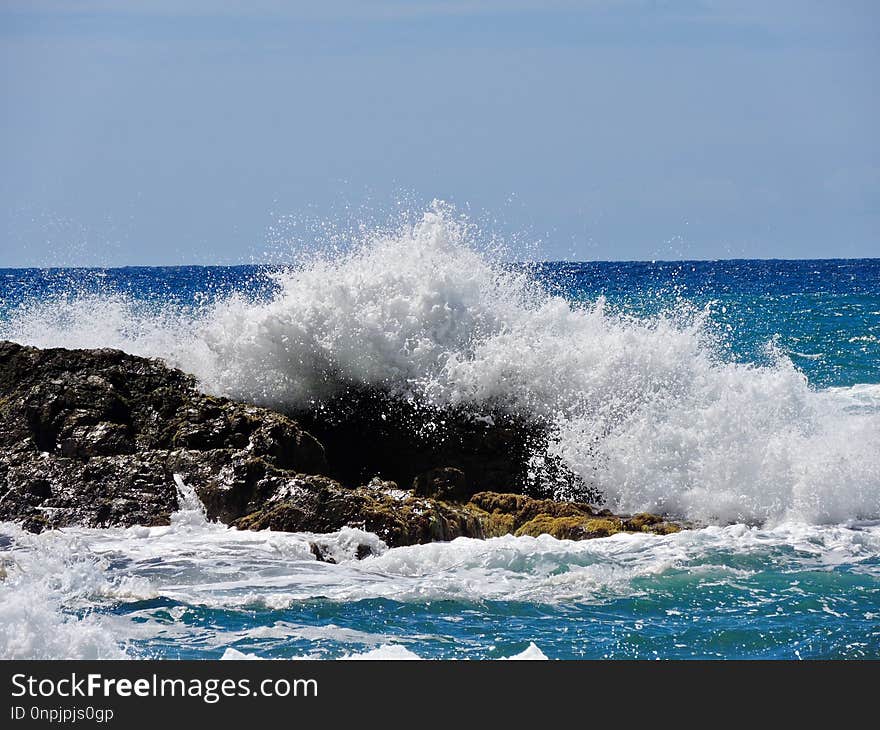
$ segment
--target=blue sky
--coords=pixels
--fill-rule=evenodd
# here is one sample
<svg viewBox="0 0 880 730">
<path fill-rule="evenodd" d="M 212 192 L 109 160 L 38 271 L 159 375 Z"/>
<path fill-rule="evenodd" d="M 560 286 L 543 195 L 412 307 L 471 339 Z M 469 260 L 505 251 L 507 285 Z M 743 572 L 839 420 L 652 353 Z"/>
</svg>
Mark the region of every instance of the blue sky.
<svg viewBox="0 0 880 730">
<path fill-rule="evenodd" d="M 416 211 L 438 197 L 470 213 L 484 231 L 510 239 L 516 252 L 537 241 L 542 258 L 615 259 L 880 256 L 880 96 L 880 5 L 870 2 L 603 2 L 269 2 L 211 2 L 47 0 L 5 0 L 0 7 L 3 115 L 0 119 L 0 197 L 4 227 L 0 266 L 231 263 L 258 261 L 335 229 L 386 218 L 401 207 Z"/>
</svg>

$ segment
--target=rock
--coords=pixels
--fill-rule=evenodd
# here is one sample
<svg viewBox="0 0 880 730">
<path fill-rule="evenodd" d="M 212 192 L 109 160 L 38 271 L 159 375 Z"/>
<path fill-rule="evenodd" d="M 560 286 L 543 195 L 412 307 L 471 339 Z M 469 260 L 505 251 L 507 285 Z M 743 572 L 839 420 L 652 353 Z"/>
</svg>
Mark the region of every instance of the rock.
<svg viewBox="0 0 880 730">
<path fill-rule="evenodd" d="M 527 454 L 537 431 L 514 419 L 491 423 L 474 421 L 463 414 L 448 414 L 433 436 L 405 434 L 406 415 L 417 412 L 413 404 L 393 406 L 379 396 L 354 401 L 365 410 L 338 420 L 321 421 L 317 412 L 306 416 L 331 438 L 329 465 L 322 444 L 288 415 L 198 392 L 193 378 L 156 361 L 111 350 L 41 350 L 0 341 L 0 520 L 14 520 L 33 531 L 76 525 L 99 527 L 166 524 L 179 505 L 175 477 L 178 473 L 203 502 L 208 518 L 241 528 L 327 533 L 351 526 L 375 533 L 391 547 L 466 537 L 481 538 L 510 534 L 582 539 L 627 531 L 667 533 L 679 528 L 658 515 L 642 514 L 622 519 L 583 502 L 561 502 L 513 493 L 522 489 Z M 333 561 L 328 547 L 316 538 L 312 550 L 318 560 Z M 356 557 L 368 557 L 372 548 L 361 544 Z M 399 489 L 398 483 L 415 485 L 413 490 Z"/>
<path fill-rule="evenodd" d="M 645 532 L 652 532 L 660 534 L 668 534 L 668 532 L 676 532 L 679 528 L 675 525 L 671 525 L 665 522 L 661 516 L 649 513 L 639 513 L 625 520 L 623 524 L 626 530 L 636 532 L 640 531 Z"/>
<path fill-rule="evenodd" d="M 328 478 L 300 474 L 293 477 L 282 477 L 275 485 L 275 491 L 262 508 L 238 519 L 233 524 L 241 529 L 266 529 L 323 533 L 335 531 L 345 527 L 356 527 L 376 534 L 391 547 L 449 540 L 462 536 L 485 537 L 480 517 L 465 505 L 451 505 L 440 501 L 416 497 L 411 493 L 369 485 L 350 490 Z"/>
<path fill-rule="evenodd" d="M 464 472 L 454 467 L 439 467 L 419 475 L 413 481 L 413 488 L 416 496 L 431 497 L 448 501 L 467 501 L 470 495 L 467 485 L 467 481 Z"/>
<path fill-rule="evenodd" d="M 170 515 L 177 507 L 177 497 L 172 475 L 166 467 L 167 453 L 159 451 L 143 452 L 134 459 L 131 455 L 97 456 L 87 460 L 25 451 L 4 455 L 0 464 L 0 520 L 22 520 L 26 528 L 34 531 L 76 524 L 94 527 L 167 524 Z"/>
<path fill-rule="evenodd" d="M 327 468 L 322 446 L 288 417 L 269 410 L 203 394 L 195 388 L 195 379 L 158 361 L 131 356 L 115 350 L 92 350 L 36 349 L 0 341 L 0 444 L 23 444 L 25 448 L 81 459 L 102 455 L 128 454 L 147 450 L 190 449 L 246 449 L 257 456 L 267 458 L 280 467 L 316 472 Z"/>
<path fill-rule="evenodd" d="M 657 515 L 642 515 L 633 523 L 604 511 L 597 514 L 586 504 L 557 502 L 518 495 L 487 492 L 479 493 L 469 502 L 455 504 L 424 497 L 375 482 L 370 485 L 351 490 L 328 478 L 299 475 L 276 485 L 276 490 L 263 507 L 234 522 L 239 529 L 269 529 L 290 531 L 329 532 L 346 527 L 356 527 L 377 534 L 391 547 L 454 539 L 458 537 L 485 538 L 509 534 L 535 536 L 546 534 L 562 539 L 576 540 L 610 536 L 619 532 L 641 531 L 665 534 L 678 531 L 679 527 Z"/>
<path fill-rule="evenodd" d="M 536 537 L 545 534 L 561 539 L 569 539 L 576 540 L 597 537 L 606 537 L 624 531 L 620 520 L 615 519 L 601 518 L 592 519 L 583 517 L 555 517 L 545 514 L 541 514 L 519 527 L 515 533 L 518 537 L 524 535 Z"/>
<path fill-rule="evenodd" d="M 193 378 L 158 361 L 135 357 L 115 350 L 41 350 L 0 341 L 0 519 L 21 519 L 32 529 L 78 524 L 96 527 L 139 524 L 165 524 L 178 505 L 173 473 L 204 470 L 212 473 L 257 459 L 284 469 L 319 473 L 327 469 L 322 446 L 286 415 L 198 392 Z"/>
<path fill-rule="evenodd" d="M 536 499 L 523 495 L 502 494 L 485 492 L 474 495 L 468 504 L 479 516 L 487 536 L 497 536 L 505 534 L 536 536 L 547 534 L 562 539 L 585 539 L 610 536 L 619 532 L 650 532 L 658 534 L 668 534 L 679 531 L 680 527 L 658 515 L 643 513 L 628 519 L 615 516 L 606 510 L 596 512 L 589 504 L 573 502 L 560 502 L 544 499 Z"/>
<path fill-rule="evenodd" d="M 456 489 L 456 498 L 464 499 L 479 491 L 544 494 L 563 486 L 570 493 L 579 492 L 586 498 L 598 498 L 597 494 L 559 462 L 547 459 L 541 480 L 534 480 L 530 462 L 534 453 L 544 451 L 552 435 L 548 426 L 497 409 L 477 414 L 461 407 L 437 409 L 416 401 L 390 397 L 380 390 L 366 390 L 352 387 L 330 401 L 310 410 L 293 413 L 293 417 L 325 445 L 329 467 L 328 474 L 344 484 L 353 485 L 363 484 L 377 474 L 401 484 L 410 484 L 437 468 L 453 468 L 466 475 L 466 492 Z"/>
<path fill-rule="evenodd" d="M 315 542 L 310 542 L 310 550 L 317 561 L 324 562 L 332 564 L 336 564 L 337 561 L 330 555 L 326 547 Z M 360 553 L 360 548 L 366 546 L 359 545 L 358 550 Z"/>
</svg>

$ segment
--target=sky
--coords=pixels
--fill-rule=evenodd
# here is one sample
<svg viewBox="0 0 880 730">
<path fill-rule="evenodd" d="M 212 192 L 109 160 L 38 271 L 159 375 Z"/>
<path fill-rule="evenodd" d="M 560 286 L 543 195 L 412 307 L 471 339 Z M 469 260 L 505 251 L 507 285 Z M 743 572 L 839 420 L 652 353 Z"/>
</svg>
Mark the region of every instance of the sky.
<svg viewBox="0 0 880 730">
<path fill-rule="evenodd" d="M 0 267 L 246 263 L 280 259 L 297 248 L 445 200 L 473 219 L 481 233 L 508 241 L 512 257 L 589 260 L 880 257 L 880 64 L 880 3 L 868 2 L 549 0 L 331 2 L 116 0 L 0 0 L 0 218 Z"/>
</svg>

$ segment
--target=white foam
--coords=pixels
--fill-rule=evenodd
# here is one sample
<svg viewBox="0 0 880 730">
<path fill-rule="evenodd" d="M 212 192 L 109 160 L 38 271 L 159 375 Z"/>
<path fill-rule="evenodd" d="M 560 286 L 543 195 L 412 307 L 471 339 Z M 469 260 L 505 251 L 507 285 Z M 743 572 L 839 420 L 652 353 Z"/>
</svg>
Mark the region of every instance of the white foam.
<svg viewBox="0 0 880 730">
<path fill-rule="evenodd" d="M 461 538 L 451 542 L 387 549 L 373 535 L 351 530 L 324 536 L 268 532 L 241 532 L 210 523 L 123 529 L 69 529 L 32 536 L 13 525 L 0 523 L 0 537 L 6 545 L 0 557 L 7 569 L 7 578 L 0 582 L 0 658 L 112 658 L 136 655 L 130 647 L 171 641 L 174 645 L 224 649 L 224 659 L 272 657 L 292 641 L 305 642 L 307 648 L 301 658 L 321 658 L 323 643 L 352 646 L 346 653 L 354 658 L 416 658 L 419 643 L 440 641 L 439 635 L 400 636 L 351 629 L 330 624 L 318 626 L 281 621 L 235 629 L 189 621 L 190 610 L 286 609 L 313 600 L 347 603 L 378 598 L 420 604 L 432 601 L 524 601 L 541 604 L 604 604 L 644 592 L 645 582 L 669 573 L 706 574 L 714 581 L 735 582 L 770 565 L 776 570 L 819 571 L 838 569 L 880 577 L 876 557 L 880 552 L 880 522 L 841 526 L 817 526 L 790 522 L 768 529 L 742 525 L 716 526 L 665 536 L 626 534 L 581 542 L 512 536 L 483 540 Z M 308 546 L 315 538 L 346 545 L 338 565 L 316 561 Z M 372 539 L 382 554 L 357 561 L 353 543 Z M 155 606 L 121 613 L 107 610 L 114 606 L 149 599 L 159 600 Z M 540 658 L 537 648 L 530 647 L 514 658 Z"/>
<path fill-rule="evenodd" d="M 221 660 L 260 660 L 263 658 L 253 654 L 239 651 L 232 647 L 227 647 L 221 657 Z"/>
<path fill-rule="evenodd" d="M 289 603 L 289 596 L 277 597 L 290 582 L 301 582 L 304 592 L 321 584 L 320 567 L 310 547 L 315 542 L 338 561 L 354 561 L 359 545 L 366 544 L 376 554 L 388 549 L 374 534 L 348 528 L 327 535 L 240 531 L 204 520 L 204 509 L 190 489 L 179 480 L 181 509 L 171 517 L 171 526 L 98 529 L 72 528 L 33 535 L 10 523 L 0 523 L 0 537 L 10 543 L 0 554 L 7 576 L 0 581 L 0 658 L 126 658 L 129 654 L 128 641 L 176 635 L 190 637 L 194 630 L 154 620 L 150 613 L 124 618 L 102 613 L 101 608 L 112 603 L 160 598 L 210 605 L 240 605 Z M 206 644 L 226 643 L 242 636 L 203 637 Z"/>
<path fill-rule="evenodd" d="M 842 565 L 856 567 L 880 553 L 880 524 L 871 523 L 854 526 L 816 526 L 787 522 L 770 529 L 735 525 L 688 531 L 662 537 L 648 534 L 619 534 L 608 538 L 580 541 L 508 536 L 483 540 L 461 538 L 448 542 L 389 549 L 374 557 L 357 560 L 351 547 L 339 564 L 321 563 L 312 554 L 308 545 L 317 538 L 326 541 L 369 540 L 370 534 L 353 530 L 322 536 L 306 533 L 246 532 L 209 524 L 201 529 L 145 528 L 141 530 L 73 529 L 33 537 L 15 527 L 0 524 L 0 534 L 12 535 L 17 548 L 1 556 L 27 566 L 31 581 L 47 581 L 68 607 L 87 606 L 96 600 L 121 601 L 166 598 L 182 604 L 222 608 L 266 607 L 281 610 L 305 600 L 320 599 L 345 602 L 379 598 L 412 602 L 435 600 L 520 600 L 540 603 L 595 602 L 630 593 L 634 581 L 672 569 L 718 562 L 714 556 L 736 554 L 740 560 L 760 559 L 776 549 L 792 550 L 799 567 Z M 378 646 L 391 637 L 326 626 L 319 629 L 282 623 L 227 635 L 224 641 L 301 638 Z M 59 563 L 59 555 L 77 555 L 77 559 Z M 155 624 L 154 629 L 167 631 L 168 626 Z M 108 565 L 120 566 L 107 573 Z"/>
<path fill-rule="evenodd" d="M 380 647 L 360 653 L 352 653 L 342 658 L 348 660 L 421 660 L 420 656 L 403 646 L 399 645 L 382 645 Z"/>
<path fill-rule="evenodd" d="M 880 383 L 872 383 L 870 384 L 858 384 L 848 387 L 836 387 L 830 388 L 825 391 L 827 395 L 838 400 L 842 407 L 850 411 L 856 411 L 860 410 L 876 413 L 880 412 Z"/>
<path fill-rule="evenodd" d="M 104 566 L 100 562 L 81 556 L 75 549 L 75 543 L 47 539 L 40 541 L 12 526 L 6 526 L 19 544 L 29 546 L 22 550 L 0 552 L 0 561 L 5 566 L 6 578 L 0 581 L 0 659 L 114 659 L 127 658 L 124 644 L 117 641 L 107 629 L 103 617 L 91 612 L 89 599 L 93 596 L 101 596 L 112 590 L 103 573 Z"/>
<path fill-rule="evenodd" d="M 513 660 L 548 660 L 548 658 L 534 642 L 530 642 L 529 646 L 520 653 L 504 659 Z"/>
<path fill-rule="evenodd" d="M 178 510 L 171 514 L 171 524 L 176 527 L 188 526 L 198 528 L 208 524 L 207 514 L 204 506 L 196 494 L 194 489 L 185 483 L 182 475 L 175 473 L 173 477 L 178 495 Z"/>
<path fill-rule="evenodd" d="M 346 252 L 316 258 L 277 276 L 278 292 L 269 302 L 255 303 L 237 295 L 224 299 L 198 315 L 145 311 L 143 305 L 117 295 L 42 302 L 15 311 L 0 329 L 0 336 L 44 346 L 114 346 L 139 354 L 158 356 L 197 375 L 210 391 L 271 405 L 304 405 L 355 382 L 439 405 L 466 404 L 485 416 L 495 406 L 547 419 L 557 427 L 560 438 L 551 450 L 603 493 L 612 509 L 666 511 L 714 523 L 801 520 L 820 524 L 880 516 L 880 409 L 865 404 L 867 387 L 845 394 L 813 391 L 799 371 L 780 353 L 771 368 L 727 363 L 719 358 L 703 316 L 684 307 L 663 316 L 638 320 L 610 313 L 601 300 L 582 308 L 544 293 L 526 275 L 511 273 L 471 247 L 470 228 L 439 204 L 414 225 L 369 235 Z"/>
<path fill-rule="evenodd" d="M 423 658 L 416 653 L 399 644 L 384 644 L 379 647 L 361 652 L 352 652 L 342 656 L 340 660 L 355 661 L 388 661 L 411 660 L 422 660 Z M 548 660 L 548 657 L 531 641 L 529 646 L 520 653 L 507 657 L 502 657 L 501 660 Z M 231 647 L 227 647 L 220 660 L 260 660 L 264 658 L 253 653 L 243 652 Z M 298 656 L 294 659 L 301 660 L 314 659 L 314 656 Z"/>
</svg>

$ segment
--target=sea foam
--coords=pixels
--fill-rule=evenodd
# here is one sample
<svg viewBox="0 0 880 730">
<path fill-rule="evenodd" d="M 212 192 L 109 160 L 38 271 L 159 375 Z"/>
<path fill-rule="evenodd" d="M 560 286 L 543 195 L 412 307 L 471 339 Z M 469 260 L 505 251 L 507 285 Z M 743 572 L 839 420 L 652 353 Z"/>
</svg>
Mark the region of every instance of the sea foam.
<svg viewBox="0 0 880 730">
<path fill-rule="evenodd" d="M 533 278 L 477 251 L 470 226 L 438 204 L 414 224 L 369 234 L 346 250 L 316 255 L 274 276 L 277 290 L 268 300 L 254 301 L 242 294 L 225 297 L 194 313 L 152 308 L 121 294 L 71 296 L 19 306 L 0 326 L 0 337 L 40 346 L 115 347 L 137 354 L 159 357 L 196 375 L 208 391 L 273 406 L 303 408 L 353 385 L 375 388 L 440 409 L 458 405 L 484 415 L 503 409 L 547 422 L 555 435 L 548 454 L 536 454 L 532 464 L 538 473 L 546 456 L 558 457 L 599 491 L 613 510 L 669 512 L 709 523 L 799 521 L 825 523 L 880 516 L 880 409 L 866 401 L 866 389 L 815 391 L 784 353 L 773 353 L 773 365 L 763 367 L 726 361 L 706 315 L 687 306 L 649 318 L 627 317 L 609 310 L 602 299 L 579 306 L 545 292 Z"/>
<path fill-rule="evenodd" d="M 107 629 L 104 618 L 92 613 L 89 603 L 93 597 L 105 594 L 110 588 L 99 561 L 79 554 L 77 540 L 55 535 L 40 539 L 10 525 L 0 539 L 0 559 L 5 575 L 0 582 L 0 659 L 119 659 L 128 657 L 124 647 Z M 8 550 L 14 540 L 16 550 Z"/>
</svg>

